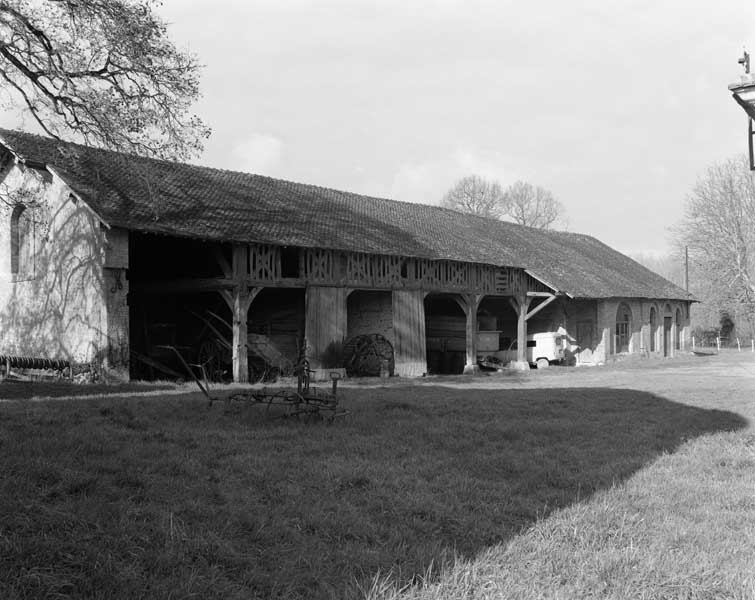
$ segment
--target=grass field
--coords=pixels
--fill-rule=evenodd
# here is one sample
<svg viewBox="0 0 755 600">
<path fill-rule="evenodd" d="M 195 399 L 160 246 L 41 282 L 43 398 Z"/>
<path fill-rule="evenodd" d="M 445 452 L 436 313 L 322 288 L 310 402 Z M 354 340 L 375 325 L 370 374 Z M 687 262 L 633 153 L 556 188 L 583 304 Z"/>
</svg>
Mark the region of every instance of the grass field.
<svg viewBox="0 0 755 600">
<path fill-rule="evenodd" d="M 375 380 L 344 387 L 341 398 L 352 414 L 330 426 L 268 419 L 257 407 L 215 404 L 210 411 L 198 393 L 130 386 L 108 396 L 69 397 L 92 388 L 0 383 L 0 425 L 0 598 L 452 598 L 755 598 L 755 356 L 734 353 L 711 358 L 632 362 L 595 369 L 561 369 L 485 377 L 436 377 L 382 386 Z"/>
</svg>

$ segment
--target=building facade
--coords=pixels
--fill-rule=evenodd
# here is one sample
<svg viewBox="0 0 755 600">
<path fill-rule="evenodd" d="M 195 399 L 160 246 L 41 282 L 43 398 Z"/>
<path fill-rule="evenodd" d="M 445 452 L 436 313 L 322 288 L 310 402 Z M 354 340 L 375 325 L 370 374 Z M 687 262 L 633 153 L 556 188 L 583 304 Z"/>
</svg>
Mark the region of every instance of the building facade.
<svg viewBox="0 0 755 600">
<path fill-rule="evenodd" d="M 482 356 L 516 346 L 516 362 L 526 367 L 527 333 L 560 331 L 571 360 L 579 364 L 601 363 L 623 354 L 671 356 L 689 347 L 689 294 L 588 235 L 538 230 L 427 206 L 392 201 L 245 174 L 122 155 L 18 132 L 0 131 L 2 158 L 0 192 L 0 354 L 54 358 L 90 363 L 117 378 L 158 376 L 172 347 L 194 360 L 216 355 L 236 381 L 247 380 L 251 368 L 250 336 L 263 336 L 293 363 L 304 352 L 314 368 L 325 367 L 333 348 L 358 335 L 378 334 L 392 346 L 394 373 L 401 376 L 472 371 Z"/>
</svg>

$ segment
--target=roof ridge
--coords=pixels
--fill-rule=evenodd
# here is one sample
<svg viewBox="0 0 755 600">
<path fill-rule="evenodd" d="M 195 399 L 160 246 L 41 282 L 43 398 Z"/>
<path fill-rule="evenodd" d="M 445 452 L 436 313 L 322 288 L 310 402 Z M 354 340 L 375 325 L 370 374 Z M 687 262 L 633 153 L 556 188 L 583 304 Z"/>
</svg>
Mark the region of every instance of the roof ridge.
<svg viewBox="0 0 755 600">
<path fill-rule="evenodd" d="M 240 175 L 246 177 L 259 178 L 280 184 L 293 185 L 320 191 L 341 194 L 358 198 L 381 201 L 403 205 L 424 207 L 457 215 L 461 215 L 465 218 L 480 219 L 487 223 L 501 223 L 519 229 L 530 231 L 538 231 L 547 234 L 551 232 L 560 233 L 568 233 L 564 231 L 539 228 L 497 218 L 468 213 L 435 204 L 424 203 L 356 192 L 289 179 L 285 179 L 262 174 L 210 166 L 188 162 L 147 156 L 114 150 L 51 137 L 19 130 L 11 130 L 0 127 L 0 136 L 6 133 L 33 137 L 46 143 L 60 143 L 91 151 L 101 152 L 119 157 L 132 158 L 143 161 L 202 170 L 222 174 Z"/>
<path fill-rule="evenodd" d="M 126 153 L 55 138 L 0 128 L 0 140 L 19 156 L 47 164 L 64 174 L 67 185 L 87 202 L 109 225 L 135 231 L 209 240 L 338 249 L 353 252 L 406 256 L 525 268 L 574 296 L 599 297 L 625 296 L 689 298 L 681 288 L 633 260 L 592 236 L 568 231 L 539 229 L 501 220 L 464 213 L 441 206 L 380 197 L 250 173 Z"/>
</svg>

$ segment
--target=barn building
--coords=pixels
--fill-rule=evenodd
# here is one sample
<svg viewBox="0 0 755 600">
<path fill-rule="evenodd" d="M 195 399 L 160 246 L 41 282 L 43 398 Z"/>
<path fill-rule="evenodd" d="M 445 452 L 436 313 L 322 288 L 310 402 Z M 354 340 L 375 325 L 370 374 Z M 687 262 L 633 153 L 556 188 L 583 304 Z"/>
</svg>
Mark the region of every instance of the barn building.
<svg viewBox="0 0 755 600">
<path fill-rule="evenodd" d="M 515 365 L 526 366 L 527 333 L 559 331 L 573 361 L 582 364 L 600 363 L 624 353 L 670 356 L 688 346 L 690 296 L 682 289 L 592 237 L 569 232 L 545 231 L 428 206 L 370 197 L 249 174 L 125 155 L 15 131 L 0 131 L 0 354 L 61 358 L 92 365 L 120 378 L 145 376 L 145 361 L 164 345 L 174 345 L 191 356 L 207 345 L 207 332 L 227 329 L 227 369 L 238 382 L 249 377 L 248 339 L 251 334 L 263 336 L 292 361 L 304 350 L 314 368 L 321 367 L 339 344 L 361 334 L 378 334 L 391 344 L 393 373 L 402 376 L 471 371 L 481 356 L 516 347 Z"/>
</svg>

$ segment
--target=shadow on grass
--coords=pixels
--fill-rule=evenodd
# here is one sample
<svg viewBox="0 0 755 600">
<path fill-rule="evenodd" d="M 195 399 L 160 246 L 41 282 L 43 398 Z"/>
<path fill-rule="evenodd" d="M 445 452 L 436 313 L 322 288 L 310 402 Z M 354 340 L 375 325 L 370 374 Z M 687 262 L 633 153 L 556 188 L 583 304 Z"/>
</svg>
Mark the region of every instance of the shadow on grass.
<svg viewBox="0 0 755 600">
<path fill-rule="evenodd" d="M 332 426 L 271 420 L 257 407 L 239 405 L 229 414 L 218 404 L 209 413 L 200 401 L 119 399 L 26 404 L 10 403 L 0 407 L 0 471 L 4 474 L 0 496 L 0 588 L 2 597 L 72 596 L 151 597 L 196 595 L 205 598 L 354 598 L 378 572 L 405 584 L 457 556 L 470 557 L 514 536 L 540 518 L 620 483 L 661 455 L 700 435 L 743 428 L 746 420 L 733 413 L 689 407 L 645 392 L 599 388 L 531 390 L 459 390 L 437 387 L 344 390 L 344 404 L 353 414 Z"/>
</svg>

